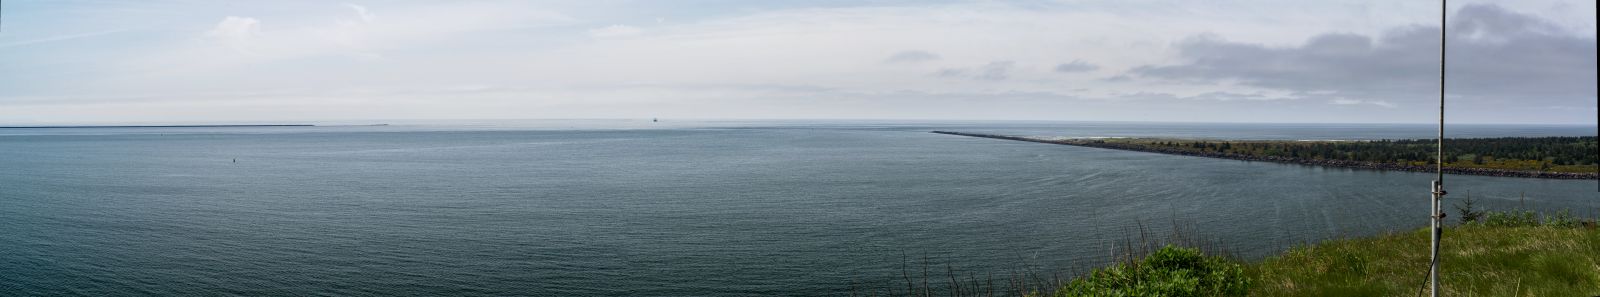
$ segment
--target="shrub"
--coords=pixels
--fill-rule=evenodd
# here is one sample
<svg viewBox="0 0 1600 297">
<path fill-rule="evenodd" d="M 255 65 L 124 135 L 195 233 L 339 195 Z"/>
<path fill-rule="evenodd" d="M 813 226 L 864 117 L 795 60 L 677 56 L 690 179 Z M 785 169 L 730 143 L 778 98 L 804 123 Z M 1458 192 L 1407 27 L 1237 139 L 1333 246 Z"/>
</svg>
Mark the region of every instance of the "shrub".
<svg viewBox="0 0 1600 297">
<path fill-rule="evenodd" d="M 1493 227 L 1524 227 L 1539 226 L 1539 222 L 1535 212 L 1531 211 L 1490 211 L 1485 214 L 1484 224 Z"/>
<path fill-rule="evenodd" d="M 1484 210 L 1475 210 L 1474 208 L 1475 200 L 1471 198 L 1470 194 L 1462 202 L 1462 203 L 1455 206 L 1459 214 L 1459 219 L 1462 224 L 1470 224 L 1479 221 L 1484 214 Z"/>
<path fill-rule="evenodd" d="M 1581 221 L 1570 214 L 1570 211 L 1564 209 L 1558 212 L 1554 215 L 1545 215 L 1545 225 L 1550 226 L 1564 228 L 1575 228 L 1581 226 Z"/>
<path fill-rule="evenodd" d="M 1220 257 L 1203 255 L 1198 249 L 1177 247 L 1168 245 L 1138 261 L 1095 270 L 1087 276 L 1068 283 L 1055 292 L 1054 296 L 1239 296 L 1247 293 L 1250 281 L 1245 275 L 1241 265 Z"/>
</svg>

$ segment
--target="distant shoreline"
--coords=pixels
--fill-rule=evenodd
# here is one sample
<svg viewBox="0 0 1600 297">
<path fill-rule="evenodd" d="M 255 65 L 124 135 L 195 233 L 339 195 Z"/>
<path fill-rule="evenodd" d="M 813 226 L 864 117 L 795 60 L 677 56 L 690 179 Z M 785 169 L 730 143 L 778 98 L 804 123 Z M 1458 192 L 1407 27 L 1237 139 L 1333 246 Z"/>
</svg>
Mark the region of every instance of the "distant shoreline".
<svg viewBox="0 0 1600 297">
<path fill-rule="evenodd" d="M 1312 159 L 1271 156 L 1259 156 L 1229 153 L 1203 152 L 1153 147 L 1149 147 L 1100 142 L 1040 139 L 1025 137 L 944 131 L 932 131 L 932 133 L 950 135 L 1055 144 L 1108 149 L 1178 155 L 1249 161 L 1254 161 L 1360 169 L 1423 172 L 1434 172 L 1436 167 L 1346 160 Z M 1443 167 L 1443 172 L 1453 174 L 1487 176 L 1577 180 L 1578 179 L 1596 179 L 1600 174 L 1588 172 L 1565 172 L 1531 171 L 1479 168 Z"/>
<path fill-rule="evenodd" d="M 90 128 L 242 128 L 265 127 L 313 127 L 316 125 L 304 124 L 271 124 L 267 125 L 102 125 L 80 126 L 0 126 L 0 129 L 67 129 Z"/>
</svg>

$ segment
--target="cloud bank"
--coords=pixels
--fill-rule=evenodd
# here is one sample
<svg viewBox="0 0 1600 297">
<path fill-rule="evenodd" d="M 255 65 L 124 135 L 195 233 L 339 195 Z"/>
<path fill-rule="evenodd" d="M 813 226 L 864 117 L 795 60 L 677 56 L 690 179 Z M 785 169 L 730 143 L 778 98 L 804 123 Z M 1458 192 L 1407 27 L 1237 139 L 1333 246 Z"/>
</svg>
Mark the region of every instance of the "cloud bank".
<svg viewBox="0 0 1600 297">
<path fill-rule="evenodd" d="M 1018 3 L 994 2 L 968 3 L 878 2 L 873 3 L 749 2 L 685 5 L 646 1 L 563 2 L 481 1 L 345 3 L 310 1 L 210 3 L 160 0 L 93 5 L 65 2 L 8 3 L 7 31 L 0 35 L 0 62 L 20 71 L 0 72 L 0 121 L 22 122 L 439 118 L 864 118 L 1279 122 L 1427 122 L 1437 95 L 1438 7 L 1419 2 L 1342 0 L 1295 3 L 1225 0 L 1200 3 L 1151 1 Z M 1449 88 L 1452 122 L 1593 123 L 1596 95 L 1593 2 L 1546 0 L 1495 2 L 1469 0 L 1451 7 Z"/>
<path fill-rule="evenodd" d="M 1133 68 L 1128 72 L 1140 77 L 1195 83 L 1219 84 L 1228 83 L 1294 92 L 1306 97 L 1341 97 L 1343 102 L 1355 102 L 1359 99 L 1413 102 L 1412 106 L 1425 105 L 1430 97 L 1437 99 L 1440 27 L 1419 25 L 1396 28 L 1377 36 L 1340 33 L 1328 33 L 1315 36 L 1298 46 L 1278 47 L 1242 42 L 1233 42 L 1214 35 L 1197 36 L 1176 44 L 1183 63 L 1168 65 L 1150 65 Z M 1596 99 L 1595 41 L 1563 31 L 1549 22 L 1489 5 L 1464 6 L 1456 15 L 1448 39 L 1447 92 L 1459 100 L 1492 106 L 1546 106 L 1579 103 Z"/>
<path fill-rule="evenodd" d="M 1097 65 L 1092 64 L 1079 60 L 1073 60 L 1072 62 L 1060 64 L 1054 67 L 1054 71 L 1063 73 L 1086 72 L 1094 71 L 1101 68 Z"/>
</svg>

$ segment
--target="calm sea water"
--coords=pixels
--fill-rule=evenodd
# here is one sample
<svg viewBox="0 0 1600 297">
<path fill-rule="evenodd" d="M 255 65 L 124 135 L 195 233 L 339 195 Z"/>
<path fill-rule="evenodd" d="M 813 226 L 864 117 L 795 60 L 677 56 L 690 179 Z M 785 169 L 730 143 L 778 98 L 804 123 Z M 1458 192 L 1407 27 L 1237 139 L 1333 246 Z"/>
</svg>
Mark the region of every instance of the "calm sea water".
<svg viewBox="0 0 1600 297">
<path fill-rule="evenodd" d="M 416 123 L 377 127 L 96 129 L 0 129 L 0 295 L 161 295 L 182 294 L 307 295 L 820 295 L 848 293 L 851 285 L 894 285 L 904 264 L 949 266 L 964 274 L 1005 274 L 1023 266 L 1072 271 L 1105 263 L 1114 243 L 1133 235 L 1140 224 L 1159 232 L 1179 223 L 1245 257 L 1260 258 L 1301 242 L 1419 228 L 1426 224 L 1428 174 L 1353 170 L 1163 155 L 930 134 L 935 130 L 1069 137 L 1154 136 L 1242 139 L 1336 139 L 1427 138 L 1435 132 L 1426 125 L 1314 125 L 986 122 L 749 122 L 533 121 Z M 1600 212 L 1596 182 L 1462 176 L 1446 176 L 1453 202 L 1470 193 L 1488 208 L 1568 209 L 1590 217 Z M 1594 127 L 1532 126 L 1451 126 L 1450 137 L 1594 135 Z"/>
</svg>

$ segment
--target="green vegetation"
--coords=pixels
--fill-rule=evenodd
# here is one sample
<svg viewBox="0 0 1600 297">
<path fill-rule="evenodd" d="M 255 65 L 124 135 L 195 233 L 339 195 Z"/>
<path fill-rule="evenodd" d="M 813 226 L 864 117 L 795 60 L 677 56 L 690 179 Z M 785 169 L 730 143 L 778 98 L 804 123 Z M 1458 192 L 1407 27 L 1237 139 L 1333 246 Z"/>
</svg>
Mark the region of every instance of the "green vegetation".
<svg viewBox="0 0 1600 297">
<path fill-rule="evenodd" d="M 1247 261 L 1207 254 L 1200 249 L 1152 243 L 1142 229 L 1138 240 L 1127 240 L 1114 265 L 1097 269 L 1074 279 L 1045 278 L 1033 273 L 1015 275 L 997 285 L 995 280 L 963 279 L 950 269 L 944 292 L 929 285 L 932 278 L 924 267 L 920 284 L 906 274 L 904 291 L 888 288 L 885 296 L 1361 296 L 1416 296 L 1425 291 L 1430 241 L 1427 228 L 1360 238 L 1338 239 L 1300 246 L 1259 261 Z M 1441 296 L 1600 296 L 1600 226 L 1595 219 L 1580 219 L 1565 211 L 1543 215 L 1529 211 L 1474 211 L 1467 200 L 1457 210 L 1479 214 L 1445 230 L 1441 256 Z M 1170 241 L 1200 246 L 1214 246 L 1176 232 Z M 851 295 L 878 296 L 881 290 L 853 290 Z"/>
<path fill-rule="evenodd" d="M 1456 296 L 1592 296 L 1600 293 L 1600 232 L 1591 227 L 1572 228 L 1547 219 L 1544 224 L 1509 227 L 1473 224 L 1446 229 L 1442 246 L 1441 271 L 1441 295 Z M 1414 231 L 1367 238 L 1336 240 L 1297 248 L 1247 267 L 1248 274 L 1255 282 L 1251 296 L 1413 296 L 1424 284 L 1429 254 L 1427 229 Z M 1522 215 L 1508 216 L 1520 224 L 1525 223 Z"/>
<path fill-rule="evenodd" d="M 1095 270 L 1086 277 L 1070 281 L 1055 291 L 1052 296 L 1229 296 L 1246 294 L 1250 284 L 1244 273 L 1243 265 L 1220 257 L 1203 255 L 1199 249 L 1175 247 L 1169 244 L 1138 261 Z"/>
<path fill-rule="evenodd" d="M 1135 146 L 1147 149 L 1174 150 L 1208 154 L 1231 154 L 1259 157 L 1276 157 L 1315 160 L 1338 160 L 1416 166 L 1434 165 L 1435 140 L 1425 139 L 1358 141 L 1215 141 L 1137 138 L 1133 139 L 1113 139 L 1079 140 L 1075 142 Z M 1510 137 L 1502 138 L 1446 139 L 1444 165 L 1448 167 L 1510 170 L 1588 173 L 1596 171 L 1596 137 L 1539 137 L 1533 138 Z"/>
<path fill-rule="evenodd" d="M 1137 265 L 1122 264 L 1100 269 L 1060 287 L 1051 296 L 1408 296 L 1416 294 L 1424 285 L 1429 256 L 1427 229 L 1365 238 L 1335 240 L 1295 248 L 1257 263 L 1246 264 L 1218 257 L 1201 255 L 1198 250 L 1168 246 L 1147 256 Z M 1600 230 L 1563 214 L 1548 216 L 1542 223 L 1530 212 L 1489 212 L 1486 221 L 1446 229 L 1441 262 L 1441 295 L 1458 296 L 1589 296 L 1600 294 Z"/>
</svg>

